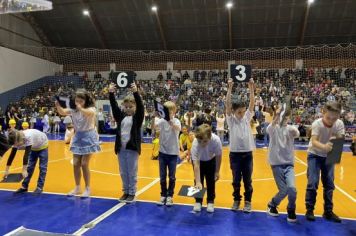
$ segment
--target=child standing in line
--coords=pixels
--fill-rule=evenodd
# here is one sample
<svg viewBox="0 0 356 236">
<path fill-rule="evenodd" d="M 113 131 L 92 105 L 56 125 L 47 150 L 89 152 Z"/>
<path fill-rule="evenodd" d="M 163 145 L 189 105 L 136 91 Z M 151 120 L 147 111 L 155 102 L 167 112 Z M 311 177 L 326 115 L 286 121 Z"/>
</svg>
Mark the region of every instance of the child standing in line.
<svg viewBox="0 0 356 236">
<path fill-rule="evenodd" d="M 230 78 L 228 82 L 228 88 L 226 104 L 226 120 L 229 128 L 230 148 L 230 165 L 233 177 L 233 192 L 234 202 L 232 208 L 232 210 L 238 211 L 242 197 L 240 194 L 241 179 L 243 179 L 245 190 L 244 196 L 245 204 L 243 210 L 246 214 L 251 212 L 251 202 L 253 190 L 252 183 L 253 161 L 253 157 L 252 152 L 255 148 L 255 141 L 254 141 L 250 124 L 251 120 L 254 115 L 254 83 L 252 78 L 249 83 L 250 100 L 248 109 L 246 111 L 246 105 L 240 101 L 231 103 L 231 97 L 233 84 L 233 80 Z"/>
<path fill-rule="evenodd" d="M 72 117 L 75 133 L 73 137 L 70 149 L 73 154 L 73 163 L 75 183 L 75 188 L 67 194 L 69 197 L 80 194 L 81 190 L 80 186 L 81 178 L 81 173 L 82 171 L 85 183 L 85 190 L 81 196 L 83 198 L 90 197 L 91 192 L 90 189 L 90 172 L 89 165 L 92 154 L 100 151 L 98 135 L 95 127 L 96 121 L 96 113 L 95 102 L 90 93 L 85 90 L 78 90 L 75 95 L 75 99 L 76 109 L 62 108 L 58 102 L 55 103 L 58 113 L 63 116 L 71 115 Z"/>
<path fill-rule="evenodd" d="M 277 208 L 282 200 L 288 195 L 288 204 L 287 211 L 288 213 L 287 222 L 296 222 L 297 220 L 295 211 L 296 207 L 296 201 L 297 191 L 295 185 L 294 156 L 294 140 L 299 137 L 299 132 L 297 128 L 288 124 L 290 116 L 290 110 L 287 110 L 284 115 L 284 119 L 280 125 L 280 109 L 278 109 L 272 122 L 267 128 L 266 131 L 270 137 L 269 152 L 269 162 L 271 166 L 274 178 L 279 191 L 268 204 L 268 208 L 267 213 L 272 216 L 279 216 Z"/>
<path fill-rule="evenodd" d="M 120 171 L 123 187 L 123 194 L 119 201 L 129 203 L 134 202 L 137 188 L 137 182 L 138 160 L 139 156 L 141 153 L 141 129 L 144 118 L 144 107 L 142 99 L 138 91 L 136 84 L 132 82 L 131 89 L 134 95 L 125 97 L 122 104 L 123 109 L 120 109 L 116 101 L 115 94 L 115 85 L 111 84 L 109 87 L 109 97 L 113 115 L 117 124 L 117 131 L 115 145 L 115 152 L 118 156 Z"/>
<path fill-rule="evenodd" d="M 36 194 L 41 194 L 43 190 L 44 185 L 47 172 L 48 158 L 48 140 L 46 134 L 42 132 L 35 129 L 28 129 L 23 131 L 13 130 L 10 131 L 8 137 L 9 144 L 13 146 L 14 154 L 15 156 L 17 149 L 25 148 L 25 154 L 24 159 L 28 160 L 28 167 L 26 161 L 27 170 L 24 170 L 23 173 L 24 179 L 22 183 L 22 187 L 15 192 L 15 194 L 19 194 L 24 193 L 28 191 L 28 187 L 36 165 L 39 159 L 39 169 L 40 171 L 38 180 L 37 187 L 34 192 Z"/>
<path fill-rule="evenodd" d="M 202 189 L 205 180 L 207 188 L 207 212 L 212 213 L 214 212 L 215 186 L 215 182 L 219 179 L 219 174 L 221 163 L 222 149 L 222 145 L 219 137 L 212 133 L 212 127 L 206 124 L 203 124 L 196 129 L 196 137 L 193 143 L 191 152 L 194 171 L 195 180 L 195 184 L 198 189 Z M 197 212 L 201 211 L 203 199 L 201 198 L 196 198 L 196 202 L 194 206 L 193 211 Z"/>
<path fill-rule="evenodd" d="M 333 192 L 335 188 L 334 181 L 334 174 L 335 164 L 327 164 L 326 159 L 327 153 L 331 151 L 334 145 L 329 141 L 333 138 L 341 138 L 345 136 L 345 132 L 344 123 L 339 119 L 341 112 L 341 106 L 338 102 L 330 101 L 324 105 L 322 118 L 315 120 L 312 124 L 311 139 L 309 143 L 308 154 L 308 164 L 307 175 L 308 181 L 305 199 L 306 208 L 307 210 L 306 215 L 306 219 L 310 221 L 315 221 L 314 210 L 319 182 L 321 172 L 321 179 L 323 184 L 324 192 L 323 196 L 324 198 L 324 210 L 323 217 L 328 220 L 340 223 L 341 219 L 333 212 Z"/>
<path fill-rule="evenodd" d="M 181 128 L 181 124 L 179 119 L 175 118 L 176 110 L 176 104 L 170 101 L 168 101 L 163 104 L 169 110 L 170 121 L 168 121 L 163 118 L 158 119 L 157 124 L 156 124 L 160 131 L 160 135 L 159 139 L 160 141 L 159 164 L 160 175 L 161 195 L 158 205 L 173 206 L 173 197 L 175 185 L 176 178 L 175 177 L 177 161 L 179 157 L 179 135 Z M 167 168 L 168 170 L 169 180 L 169 184 L 167 189 Z"/>
</svg>

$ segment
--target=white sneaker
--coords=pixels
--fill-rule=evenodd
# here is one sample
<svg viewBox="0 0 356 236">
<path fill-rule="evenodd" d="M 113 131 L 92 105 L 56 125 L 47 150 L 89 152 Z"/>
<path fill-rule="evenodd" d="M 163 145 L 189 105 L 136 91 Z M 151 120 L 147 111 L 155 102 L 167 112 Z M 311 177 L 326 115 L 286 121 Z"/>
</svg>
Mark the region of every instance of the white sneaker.
<svg viewBox="0 0 356 236">
<path fill-rule="evenodd" d="M 169 206 L 173 206 L 173 198 L 171 197 L 167 197 L 166 202 L 166 206 L 171 207 Z"/>
<path fill-rule="evenodd" d="M 251 213 L 252 209 L 251 202 L 247 201 L 245 201 L 245 205 L 243 209 L 243 212 L 246 213 Z"/>
<path fill-rule="evenodd" d="M 80 191 L 80 187 L 77 187 L 71 191 L 67 194 L 68 197 L 72 197 L 80 194 L 81 190 Z"/>
<path fill-rule="evenodd" d="M 81 198 L 86 198 L 90 197 L 90 188 L 87 187 L 81 196 Z"/>
<path fill-rule="evenodd" d="M 194 212 L 201 212 L 202 204 L 200 203 L 195 203 L 193 209 Z"/>
<path fill-rule="evenodd" d="M 207 208 L 207 212 L 209 213 L 213 213 L 214 211 L 214 204 L 212 203 L 208 203 Z"/>
<path fill-rule="evenodd" d="M 161 196 L 160 200 L 157 202 L 157 205 L 161 206 L 165 205 L 166 201 L 166 197 Z"/>
</svg>

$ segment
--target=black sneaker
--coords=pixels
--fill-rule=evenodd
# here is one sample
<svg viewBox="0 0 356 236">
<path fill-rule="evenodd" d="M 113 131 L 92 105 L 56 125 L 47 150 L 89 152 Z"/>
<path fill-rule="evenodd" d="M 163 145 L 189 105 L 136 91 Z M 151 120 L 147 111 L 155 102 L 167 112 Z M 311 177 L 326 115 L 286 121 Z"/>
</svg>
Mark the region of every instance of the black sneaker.
<svg viewBox="0 0 356 236">
<path fill-rule="evenodd" d="M 135 195 L 128 195 L 128 196 L 125 201 L 127 203 L 133 203 L 135 200 Z"/>
<path fill-rule="evenodd" d="M 121 202 L 125 202 L 127 198 L 129 195 L 125 193 L 125 194 L 122 195 L 119 200 Z"/>
<path fill-rule="evenodd" d="M 315 221 L 315 218 L 313 210 L 307 210 L 306 214 L 305 215 L 306 219 L 309 221 Z"/>
<path fill-rule="evenodd" d="M 23 188 L 19 188 L 18 190 L 13 193 L 16 194 L 22 194 L 27 192 L 28 190 Z"/>
<path fill-rule="evenodd" d="M 297 221 L 297 217 L 295 211 L 295 209 L 289 209 L 291 210 L 287 210 L 288 214 L 287 219 L 288 222 L 295 223 Z"/>
<path fill-rule="evenodd" d="M 334 213 L 331 211 L 327 211 L 329 212 L 324 212 L 323 217 L 324 218 L 327 220 L 332 221 L 337 223 L 341 223 L 341 219 Z"/>
<path fill-rule="evenodd" d="M 277 217 L 279 216 L 279 211 L 278 213 L 277 207 L 274 207 L 270 205 L 268 205 L 267 213 L 272 216 Z"/>
</svg>

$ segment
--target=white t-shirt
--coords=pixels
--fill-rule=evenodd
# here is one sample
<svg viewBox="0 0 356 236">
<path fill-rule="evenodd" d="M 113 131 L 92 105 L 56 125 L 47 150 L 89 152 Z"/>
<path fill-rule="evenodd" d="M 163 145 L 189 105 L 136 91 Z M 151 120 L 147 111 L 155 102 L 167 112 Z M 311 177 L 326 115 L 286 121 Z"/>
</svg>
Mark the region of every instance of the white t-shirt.
<svg viewBox="0 0 356 236">
<path fill-rule="evenodd" d="M 265 131 L 270 135 L 269 154 L 269 161 L 270 165 L 283 165 L 294 164 L 294 139 L 300 136 L 298 129 L 296 127 L 289 125 L 285 126 L 275 125 L 270 124 Z"/>
<path fill-rule="evenodd" d="M 250 122 L 254 114 L 255 113 L 248 110 L 247 110 L 243 118 L 241 119 L 236 118 L 234 115 L 227 115 L 226 120 L 229 128 L 230 152 L 248 152 L 252 151 L 256 148 L 255 146 L 255 142 L 252 133 Z"/>
<path fill-rule="evenodd" d="M 205 147 L 201 147 L 199 144 L 197 139 L 194 139 L 192 146 L 191 153 L 193 162 L 194 161 L 208 161 L 212 159 L 217 156 L 221 156 L 222 154 L 222 145 L 220 139 L 217 135 L 214 134 L 213 133 L 209 142 Z"/>
<path fill-rule="evenodd" d="M 131 116 L 127 116 L 122 120 L 121 125 L 121 137 L 122 147 L 126 147 L 126 145 L 130 139 L 131 135 L 131 130 L 133 122 L 133 117 Z"/>
<path fill-rule="evenodd" d="M 70 116 L 66 116 L 64 119 L 63 123 L 65 124 L 69 124 L 72 123 L 72 118 Z"/>
<path fill-rule="evenodd" d="M 84 116 L 82 112 L 75 110 L 70 110 L 73 122 L 74 127 L 76 131 L 88 131 L 94 129 L 95 129 L 96 118 L 96 114 L 95 114 L 91 116 Z M 92 107 L 86 109 L 89 109 L 96 113 L 96 109 L 97 108 L 93 107 Z"/>
<path fill-rule="evenodd" d="M 160 131 L 160 126 L 159 128 L 158 123 L 160 119 L 159 117 L 155 117 L 154 120 L 155 129 L 156 131 Z"/>
<path fill-rule="evenodd" d="M 333 126 L 329 128 L 323 124 L 322 118 L 319 118 L 312 123 L 312 131 L 311 135 L 314 136 L 318 136 L 319 138 L 319 142 L 323 144 L 324 144 L 328 143 L 331 137 L 342 136 L 346 135 L 345 134 L 345 130 L 344 123 L 339 119 L 335 122 Z M 328 155 L 324 151 L 312 146 L 312 142 L 311 139 L 309 143 L 308 152 L 309 152 L 318 156 L 325 157 Z"/>
<path fill-rule="evenodd" d="M 159 119 L 157 123 L 157 127 L 159 127 L 160 133 L 160 138 L 159 136 L 160 144 L 160 152 L 169 155 L 179 155 L 179 135 L 180 131 L 174 130 L 170 125 L 165 119 L 161 118 L 162 119 Z M 178 125 L 181 130 L 181 124 L 179 120 L 180 119 L 174 118 L 172 121 L 174 125 Z"/>
<path fill-rule="evenodd" d="M 48 147 L 48 139 L 45 133 L 35 129 L 28 129 L 21 132 L 25 133 L 24 134 L 24 145 L 20 147 L 15 147 L 19 149 L 29 146 L 31 146 L 32 151 L 33 150 L 41 150 L 47 147 Z"/>
<path fill-rule="evenodd" d="M 225 118 L 218 118 L 220 117 L 216 118 L 217 122 L 217 129 L 215 130 L 220 131 L 224 131 L 224 126 Z"/>
<path fill-rule="evenodd" d="M 98 112 L 98 120 L 100 121 L 104 121 L 104 116 L 103 112 Z"/>
</svg>

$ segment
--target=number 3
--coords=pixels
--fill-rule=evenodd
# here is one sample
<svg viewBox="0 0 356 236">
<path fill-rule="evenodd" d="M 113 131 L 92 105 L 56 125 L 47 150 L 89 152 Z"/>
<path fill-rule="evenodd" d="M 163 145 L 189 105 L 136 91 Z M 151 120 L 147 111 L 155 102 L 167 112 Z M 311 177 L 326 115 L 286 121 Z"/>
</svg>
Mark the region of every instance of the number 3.
<svg viewBox="0 0 356 236">
<path fill-rule="evenodd" d="M 245 80 L 247 76 L 245 72 L 246 69 L 245 66 L 241 65 L 238 65 L 236 68 L 236 69 L 239 73 L 239 75 L 237 76 L 235 76 L 238 81 L 243 81 Z"/>
<path fill-rule="evenodd" d="M 127 73 L 123 72 L 122 72 L 118 74 L 117 79 L 117 83 L 119 87 L 123 88 L 127 87 L 128 83 L 128 81 L 126 77 L 128 76 Z"/>
</svg>

